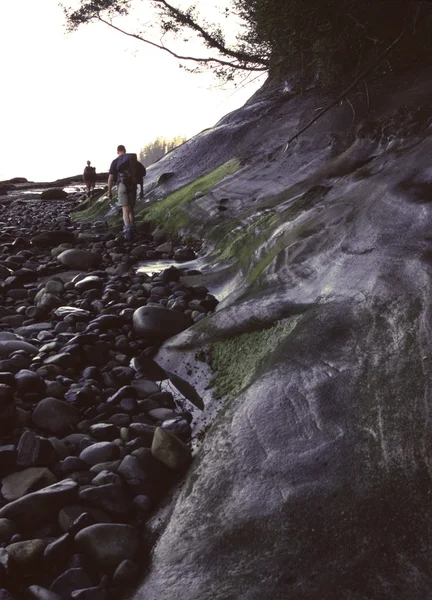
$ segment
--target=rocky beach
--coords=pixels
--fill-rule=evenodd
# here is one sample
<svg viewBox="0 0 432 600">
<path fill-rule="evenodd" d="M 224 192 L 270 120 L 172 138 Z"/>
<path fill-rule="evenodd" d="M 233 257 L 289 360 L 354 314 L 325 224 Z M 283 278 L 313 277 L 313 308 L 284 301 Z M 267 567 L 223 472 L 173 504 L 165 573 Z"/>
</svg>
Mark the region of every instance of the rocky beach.
<svg viewBox="0 0 432 600">
<path fill-rule="evenodd" d="M 124 241 L 120 225 L 103 219 L 85 223 L 76 219 L 85 200 L 83 185 L 72 178 L 59 182 L 70 187 L 13 180 L 0 185 L 0 381 L 0 600 L 118 599 L 143 574 L 152 543 L 144 524 L 169 489 L 181 479 L 191 460 L 191 434 L 195 416 L 203 409 L 203 401 L 189 382 L 161 367 L 152 359 L 162 342 L 190 327 L 215 310 L 218 301 L 204 285 L 188 285 L 183 278 L 201 273 L 192 266 L 200 242 L 184 244 L 180 238 L 173 239 L 141 222 L 132 244 Z"/>
</svg>

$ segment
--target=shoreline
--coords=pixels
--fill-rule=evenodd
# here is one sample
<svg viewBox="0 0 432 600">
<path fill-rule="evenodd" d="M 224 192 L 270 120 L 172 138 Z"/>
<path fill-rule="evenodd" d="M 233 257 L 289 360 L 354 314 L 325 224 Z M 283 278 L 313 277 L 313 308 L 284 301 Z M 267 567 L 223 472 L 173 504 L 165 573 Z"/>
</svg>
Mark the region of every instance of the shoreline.
<svg viewBox="0 0 432 600">
<path fill-rule="evenodd" d="M 5 188 L 3 189 L 10 188 L 7 191 L 21 190 L 38 188 L 42 187 L 49 188 L 75 183 L 83 184 L 83 178 L 82 173 L 80 174 L 47 182 L 39 182 L 29 181 L 24 178 L 19 177 L 6 180 L 0 181 L 0 189 Z M 108 172 L 106 172 L 96 174 L 96 181 L 100 183 L 107 182 L 108 178 Z"/>
</svg>

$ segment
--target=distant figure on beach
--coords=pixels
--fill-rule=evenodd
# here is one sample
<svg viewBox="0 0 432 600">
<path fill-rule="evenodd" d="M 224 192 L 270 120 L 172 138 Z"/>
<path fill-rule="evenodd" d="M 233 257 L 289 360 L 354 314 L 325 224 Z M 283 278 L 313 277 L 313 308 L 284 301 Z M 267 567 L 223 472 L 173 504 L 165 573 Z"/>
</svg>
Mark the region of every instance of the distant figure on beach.
<svg viewBox="0 0 432 600">
<path fill-rule="evenodd" d="M 87 197 L 93 197 L 96 180 L 96 168 L 91 166 L 91 161 L 87 160 L 87 165 L 84 170 L 83 175 L 83 179 L 87 189 Z"/>
<path fill-rule="evenodd" d="M 108 196 L 112 200 L 112 188 L 115 182 L 117 186 L 118 205 L 122 207 L 122 213 L 124 224 L 124 236 L 127 241 L 132 241 L 135 225 L 134 208 L 136 203 L 137 191 L 137 185 L 140 185 L 140 198 L 143 199 L 143 179 L 146 174 L 146 168 L 137 159 L 137 155 L 132 153 L 126 153 L 126 149 L 124 145 L 117 146 L 117 158 L 112 161 L 109 172 L 108 185 Z"/>
</svg>

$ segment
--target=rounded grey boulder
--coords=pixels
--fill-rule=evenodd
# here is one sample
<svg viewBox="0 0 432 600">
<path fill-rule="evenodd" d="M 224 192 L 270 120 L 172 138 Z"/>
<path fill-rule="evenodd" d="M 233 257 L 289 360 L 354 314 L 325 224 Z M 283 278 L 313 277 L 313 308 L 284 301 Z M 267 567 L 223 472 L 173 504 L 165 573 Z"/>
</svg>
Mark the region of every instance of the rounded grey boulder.
<svg viewBox="0 0 432 600">
<path fill-rule="evenodd" d="M 102 257 L 98 254 L 80 249 L 69 249 L 62 252 L 57 258 L 61 263 L 73 269 L 81 270 L 85 270 L 99 267 L 102 261 Z"/>
<path fill-rule="evenodd" d="M 41 193 L 41 199 L 46 200 L 52 200 L 63 199 L 67 197 L 68 197 L 68 193 L 64 190 L 60 188 L 55 188 L 51 189 L 45 190 Z"/>
<path fill-rule="evenodd" d="M 181 312 L 158 306 L 144 306 L 137 309 L 133 315 L 133 326 L 135 334 L 139 336 L 154 338 L 160 340 L 164 340 L 176 335 L 191 326 L 193 322 L 189 316 Z"/>
<path fill-rule="evenodd" d="M 55 230 L 53 231 L 43 231 L 36 235 L 31 238 L 31 244 L 35 246 L 42 246 L 51 247 L 56 246 L 62 243 L 72 243 L 76 240 L 73 232 L 65 230 Z"/>
<path fill-rule="evenodd" d="M 116 444 L 109 442 L 98 442 L 87 447 L 80 453 L 79 458 L 89 465 L 95 465 L 109 461 L 116 460 L 119 456 L 120 451 L 118 446 Z"/>
<path fill-rule="evenodd" d="M 154 434 L 151 449 L 152 455 L 158 460 L 174 471 L 183 469 L 184 467 L 190 460 L 191 455 L 190 450 L 181 440 L 171 433 L 160 427 L 158 427 Z"/>
<path fill-rule="evenodd" d="M 76 548 L 81 552 L 97 562 L 100 565 L 105 568 L 116 568 L 124 559 L 133 559 L 138 551 L 139 543 L 139 531 L 130 525 L 105 523 L 92 525 L 80 531 L 75 538 Z"/>
<path fill-rule="evenodd" d="M 14 543 L 6 547 L 6 549 L 12 562 L 19 568 L 26 573 L 40 560 L 47 544 L 48 543 L 40 539 L 35 539 L 31 540 L 27 540 Z"/>
<path fill-rule="evenodd" d="M 13 473 L 3 478 L 2 481 L 1 493 L 6 500 L 11 501 L 15 500 L 24 496 L 33 488 L 33 490 L 36 486 L 40 489 L 48 486 L 57 482 L 57 478 L 46 467 L 32 467 L 21 471 Z"/>
<path fill-rule="evenodd" d="M 33 528 L 37 526 L 48 522 L 55 517 L 60 507 L 72 502 L 75 500 L 79 485 L 71 479 L 67 479 L 43 489 L 26 495 L 6 505 L 0 509 L 0 519 L 5 518 L 14 522 L 18 527 L 23 528 L 29 527 Z"/>
<path fill-rule="evenodd" d="M 12 340 L 0 340 L 0 358 L 6 358 L 14 352 L 21 351 L 25 352 L 27 354 L 34 355 L 38 353 L 38 349 L 33 345 L 24 341 L 16 340 L 10 339 Z"/>
<path fill-rule="evenodd" d="M 27 594 L 29 599 L 40 600 L 62 600 L 61 596 L 49 590 L 38 585 L 31 585 L 27 590 Z"/>
<path fill-rule="evenodd" d="M 38 403 L 33 413 L 32 418 L 33 423 L 39 428 L 55 435 L 66 433 L 79 422 L 79 413 L 76 408 L 61 400 L 49 397 L 44 399 Z"/>
</svg>

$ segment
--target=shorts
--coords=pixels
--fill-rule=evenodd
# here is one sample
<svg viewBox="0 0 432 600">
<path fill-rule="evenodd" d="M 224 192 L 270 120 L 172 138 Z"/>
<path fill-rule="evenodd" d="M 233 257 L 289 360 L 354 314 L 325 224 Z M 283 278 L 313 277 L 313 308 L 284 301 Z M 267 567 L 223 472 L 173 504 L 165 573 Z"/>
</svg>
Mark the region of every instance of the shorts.
<svg viewBox="0 0 432 600">
<path fill-rule="evenodd" d="M 137 190 L 136 187 L 133 189 L 128 189 L 124 183 L 119 183 L 117 187 L 118 203 L 119 206 L 128 206 L 134 207 L 136 203 Z"/>
</svg>

